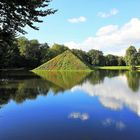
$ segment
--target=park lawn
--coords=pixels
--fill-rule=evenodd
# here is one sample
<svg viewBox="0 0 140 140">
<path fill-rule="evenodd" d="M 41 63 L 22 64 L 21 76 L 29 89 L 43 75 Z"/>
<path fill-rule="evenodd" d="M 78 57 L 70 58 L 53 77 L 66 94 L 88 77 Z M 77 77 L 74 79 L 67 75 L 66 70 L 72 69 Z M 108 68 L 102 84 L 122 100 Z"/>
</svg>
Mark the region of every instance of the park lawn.
<svg viewBox="0 0 140 140">
<path fill-rule="evenodd" d="M 130 70 L 130 66 L 104 66 L 100 67 L 96 67 L 96 69 L 107 70 Z M 139 69 L 137 70 L 140 71 L 140 66 L 135 66 Z"/>
</svg>

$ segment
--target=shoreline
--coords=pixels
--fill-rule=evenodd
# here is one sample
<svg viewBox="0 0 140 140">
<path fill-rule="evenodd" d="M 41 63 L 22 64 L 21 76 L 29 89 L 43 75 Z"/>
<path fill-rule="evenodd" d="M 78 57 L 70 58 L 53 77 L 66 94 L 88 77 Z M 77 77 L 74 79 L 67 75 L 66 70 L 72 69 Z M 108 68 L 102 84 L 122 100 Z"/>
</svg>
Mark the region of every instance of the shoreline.
<svg viewBox="0 0 140 140">
<path fill-rule="evenodd" d="M 39 70 L 35 69 L 31 70 L 33 69 L 19 68 L 15 68 L 9 69 L 11 68 L 5 69 L 0 69 L 0 71 L 33 71 L 31 72 L 36 71 L 46 71 L 51 72 L 51 71 L 66 72 L 79 72 L 77 71 L 81 72 L 80 71 L 86 72 L 90 72 L 98 70 L 124 70 L 131 71 L 130 66 L 97 66 L 93 67 L 89 70 L 42 70 L 40 69 L 41 70 L 37 69 Z M 136 66 L 137 70 L 133 70 L 136 71 L 140 72 L 140 66 Z"/>
</svg>

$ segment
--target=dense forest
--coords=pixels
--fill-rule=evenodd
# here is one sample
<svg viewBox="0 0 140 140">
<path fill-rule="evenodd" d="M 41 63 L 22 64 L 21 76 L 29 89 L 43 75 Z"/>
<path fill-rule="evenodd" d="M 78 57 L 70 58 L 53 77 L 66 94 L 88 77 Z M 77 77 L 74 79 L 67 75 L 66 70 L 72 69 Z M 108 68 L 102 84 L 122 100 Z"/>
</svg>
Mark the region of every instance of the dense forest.
<svg viewBox="0 0 140 140">
<path fill-rule="evenodd" d="M 46 62 L 60 54 L 69 49 L 67 46 L 56 44 L 50 46 L 46 43 L 42 44 L 37 40 L 28 40 L 28 39 L 24 37 L 20 37 L 16 39 L 15 39 L 13 44 L 9 46 L 9 45 L 2 47 L 1 45 L 0 50 L 0 67 L 1 69 L 6 68 L 21 68 L 32 69 Z M 140 65 L 140 48 L 138 51 L 134 46 L 130 46 L 126 51 L 126 53 L 124 57 L 116 56 L 111 54 L 105 55 L 104 55 L 102 51 L 96 50 L 93 49 L 87 52 L 81 50 L 75 49 L 71 49 L 72 52 L 77 56 L 84 62 L 89 65 L 94 66 L 124 66 L 129 65 L 131 66 Z"/>
</svg>

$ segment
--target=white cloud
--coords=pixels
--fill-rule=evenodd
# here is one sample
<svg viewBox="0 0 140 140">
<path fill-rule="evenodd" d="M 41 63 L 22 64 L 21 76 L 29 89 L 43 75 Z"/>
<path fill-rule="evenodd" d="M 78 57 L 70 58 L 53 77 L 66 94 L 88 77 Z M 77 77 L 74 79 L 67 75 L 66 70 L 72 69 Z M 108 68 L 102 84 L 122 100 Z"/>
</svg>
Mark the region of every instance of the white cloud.
<svg viewBox="0 0 140 140">
<path fill-rule="evenodd" d="M 67 20 L 69 21 L 67 22 L 74 23 L 86 22 L 87 19 L 85 18 L 87 17 L 81 16 L 77 18 L 73 18 Z"/>
<path fill-rule="evenodd" d="M 106 18 L 114 16 L 118 14 L 119 12 L 119 10 L 115 8 L 111 9 L 108 13 L 106 12 L 100 12 L 99 11 L 98 16 L 102 18 Z"/>
<path fill-rule="evenodd" d="M 83 114 L 79 112 L 73 112 L 69 114 L 68 118 L 75 119 L 79 119 L 83 121 L 85 121 L 89 119 L 89 115 L 87 113 L 83 113 Z"/>
<path fill-rule="evenodd" d="M 64 44 L 70 48 L 74 48 L 81 49 L 87 51 L 88 51 L 91 49 L 95 49 L 102 50 L 105 54 L 110 53 L 118 55 L 124 55 L 126 48 L 131 45 L 140 46 L 140 19 L 136 18 L 132 18 L 129 22 L 121 26 L 115 25 L 110 25 L 102 27 L 97 31 L 95 36 L 93 36 L 89 37 L 82 42 L 78 43 L 72 41 L 64 43 Z"/>
<path fill-rule="evenodd" d="M 98 30 L 96 34 L 98 36 L 109 35 L 118 30 L 118 26 L 116 25 L 109 25 L 104 27 L 103 27 Z"/>
</svg>

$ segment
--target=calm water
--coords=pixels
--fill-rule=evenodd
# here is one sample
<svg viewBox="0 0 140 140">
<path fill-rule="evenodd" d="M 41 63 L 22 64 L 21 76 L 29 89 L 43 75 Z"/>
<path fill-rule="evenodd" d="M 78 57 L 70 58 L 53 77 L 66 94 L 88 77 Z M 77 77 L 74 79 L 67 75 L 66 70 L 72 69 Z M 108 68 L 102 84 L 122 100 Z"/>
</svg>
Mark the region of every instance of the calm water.
<svg viewBox="0 0 140 140">
<path fill-rule="evenodd" d="M 1 70 L 0 75 L 0 140 L 140 140 L 140 73 L 134 72 L 105 71 L 96 71 L 92 73 L 76 72 L 66 73 L 46 72 L 34 74 L 30 72 L 16 71 L 8 71 L 2 72 Z"/>
</svg>

